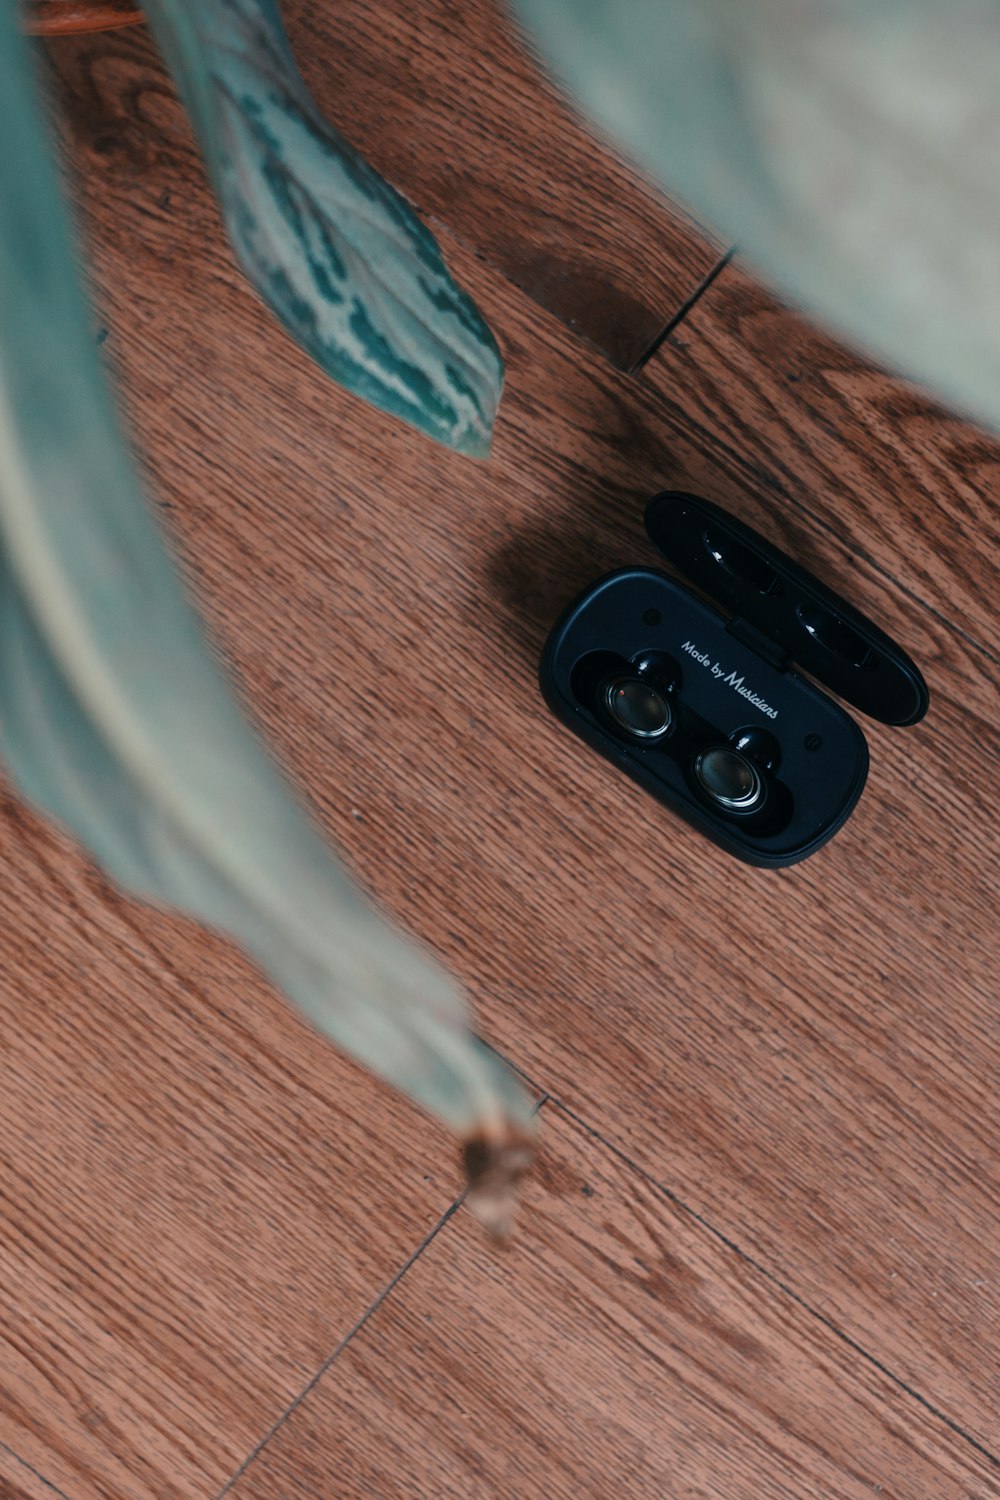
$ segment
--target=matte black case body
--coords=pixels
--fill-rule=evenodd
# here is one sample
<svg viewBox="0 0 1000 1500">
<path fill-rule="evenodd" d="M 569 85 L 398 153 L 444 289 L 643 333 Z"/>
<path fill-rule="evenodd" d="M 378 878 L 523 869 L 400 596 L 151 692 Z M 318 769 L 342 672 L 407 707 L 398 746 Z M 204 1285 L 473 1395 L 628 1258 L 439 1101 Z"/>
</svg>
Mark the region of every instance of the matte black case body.
<svg viewBox="0 0 1000 1500">
<path fill-rule="evenodd" d="M 581 737 L 719 845 L 746 862 L 765 867 L 791 865 L 816 851 L 841 827 L 858 800 L 867 776 L 869 750 L 861 730 L 850 716 L 793 667 L 796 661 L 853 705 L 886 724 L 913 725 L 926 713 L 930 698 L 922 674 L 902 648 L 855 608 L 736 517 L 694 494 L 666 491 L 654 496 L 645 510 L 646 532 L 663 555 L 728 612 L 723 614 L 661 571 L 634 567 L 609 575 L 587 589 L 560 617 L 544 648 L 540 671 L 542 691 L 555 714 Z M 699 787 L 692 768 L 698 751 L 732 742 L 749 730 L 758 738 L 750 754 L 761 765 L 763 736 L 778 763 L 764 766 L 769 794 L 764 808 L 743 818 L 719 810 Z M 601 704 L 600 674 L 647 674 L 650 652 L 669 659 L 674 727 L 668 736 L 646 744 L 621 734 Z"/>
<path fill-rule="evenodd" d="M 541 688 L 552 711 L 573 731 L 720 846 L 742 860 L 762 868 L 795 864 L 817 850 L 840 828 L 856 804 L 865 783 L 869 760 L 865 737 L 849 715 L 793 669 L 780 670 L 732 633 L 726 618 L 672 578 L 654 569 L 630 568 L 612 573 L 591 586 L 566 609 L 547 640 L 540 667 Z M 761 834 L 735 818 L 714 812 L 697 792 L 691 773 L 690 737 L 685 731 L 685 720 L 707 742 L 723 743 L 738 730 L 758 725 L 770 731 L 782 744 L 777 780 L 790 791 L 792 814 L 783 828 Z M 646 746 L 617 737 L 594 706 L 580 700 L 573 688 L 573 677 L 583 659 L 594 653 L 611 653 L 627 662 L 651 650 L 666 652 L 682 670 L 678 694 L 681 736 Z M 771 717 L 738 691 L 740 686 L 766 704 L 777 717 Z M 659 623 L 646 624 L 650 611 L 659 612 Z"/>
</svg>

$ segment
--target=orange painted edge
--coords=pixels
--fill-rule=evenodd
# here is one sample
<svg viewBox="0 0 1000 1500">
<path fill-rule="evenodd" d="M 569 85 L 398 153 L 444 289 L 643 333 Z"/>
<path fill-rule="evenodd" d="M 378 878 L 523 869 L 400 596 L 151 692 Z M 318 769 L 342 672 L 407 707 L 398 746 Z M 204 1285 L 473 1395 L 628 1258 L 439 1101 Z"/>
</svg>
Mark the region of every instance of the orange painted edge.
<svg viewBox="0 0 1000 1500">
<path fill-rule="evenodd" d="M 29 34 L 48 37 L 114 29 L 135 25 L 145 19 L 139 10 L 124 11 L 116 7 L 80 0 L 80 3 L 55 4 L 45 6 L 52 14 L 39 15 L 37 6 L 29 5 L 23 15 L 24 28 Z"/>
</svg>

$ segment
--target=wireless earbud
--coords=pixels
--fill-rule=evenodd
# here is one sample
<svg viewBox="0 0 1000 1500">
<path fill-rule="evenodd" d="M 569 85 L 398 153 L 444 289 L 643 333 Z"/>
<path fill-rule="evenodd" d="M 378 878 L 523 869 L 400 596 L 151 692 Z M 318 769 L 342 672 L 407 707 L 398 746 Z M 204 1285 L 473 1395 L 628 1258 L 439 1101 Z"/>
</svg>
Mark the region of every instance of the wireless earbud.
<svg viewBox="0 0 1000 1500">
<path fill-rule="evenodd" d="M 638 741 L 650 742 L 661 739 L 670 732 L 674 723 L 674 714 L 668 697 L 649 682 L 638 676 L 611 677 L 603 684 L 600 695 L 600 702 L 617 729 Z"/>
<path fill-rule="evenodd" d="M 755 762 L 765 770 L 771 772 L 777 771 L 780 762 L 781 754 L 780 745 L 774 734 L 761 726 L 745 726 L 732 733 L 728 738 L 735 749 Z"/>
<path fill-rule="evenodd" d="M 745 816 L 761 811 L 767 799 L 767 786 L 762 772 L 750 757 L 729 746 L 714 746 L 697 753 L 693 767 L 695 779 L 704 795 L 721 810 L 735 816 Z"/>
</svg>

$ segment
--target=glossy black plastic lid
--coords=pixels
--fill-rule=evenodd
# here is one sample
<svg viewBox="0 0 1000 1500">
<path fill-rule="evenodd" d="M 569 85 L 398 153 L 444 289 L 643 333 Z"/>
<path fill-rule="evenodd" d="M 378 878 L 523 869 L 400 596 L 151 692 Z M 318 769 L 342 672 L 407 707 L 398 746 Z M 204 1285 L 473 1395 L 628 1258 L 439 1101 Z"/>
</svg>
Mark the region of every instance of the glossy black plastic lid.
<svg viewBox="0 0 1000 1500">
<path fill-rule="evenodd" d="M 644 513 L 647 532 L 657 548 L 701 590 L 727 608 L 739 624 L 749 625 L 778 656 L 794 662 L 854 706 L 883 723 L 901 725 L 916 723 L 926 712 L 930 696 L 920 671 L 904 651 L 861 613 L 748 526 L 710 502 L 684 492 L 664 492 L 654 497 Z"/>
</svg>

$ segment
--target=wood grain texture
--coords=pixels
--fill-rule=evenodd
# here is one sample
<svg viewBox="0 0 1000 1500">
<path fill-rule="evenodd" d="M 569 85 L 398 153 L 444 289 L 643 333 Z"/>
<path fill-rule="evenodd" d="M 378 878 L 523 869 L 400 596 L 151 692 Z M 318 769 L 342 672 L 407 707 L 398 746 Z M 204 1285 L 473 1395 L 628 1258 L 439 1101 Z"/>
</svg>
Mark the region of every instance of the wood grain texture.
<svg viewBox="0 0 1000 1500">
<path fill-rule="evenodd" d="M 724 449 L 774 493 L 811 514 L 818 524 L 843 539 L 855 556 L 867 559 L 955 627 L 1000 657 L 1000 502 L 1000 440 L 947 411 L 922 391 L 882 372 L 781 305 L 737 265 L 729 265 L 643 372 L 681 420 Z"/>
<path fill-rule="evenodd" d="M 510 367 L 494 462 L 481 468 L 430 450 L 323 382 L 271 328 L 231 269 L 184 137 L 143 177 L 124 159 L 80 157 L 90 200 L 105 343 L 155 482 L 220 640 L 275 743 L 367 885 L 474 988 L 484 1030 L 540 1083 L 567 1101 L 983 1442 L 992 1442 L 997 1391 L 997 1169 L 995 977 L 995 826 L 981 815 L 983 746 L 991 745 L 997 682 L 983 656 L 802 511 L 788 506 L 721 447 L 688 437 L 647 382 L 623 379 L 469 255 L 457 261 L 500 333 Z M 798 869 L 768 874 L 740 867 L 657 808 L 549 720 L 534 684 L 537 653 L 560 604 L 604 569 L 651 556 L 638 521 L 645 496 L 664 484 L 688 486 L 732 507 L 875 615 L 926 669 L 935 706 L 913 731 L 871 730 L 873 772 L 859 810 L 826 851 Z"/>
<path fill-rule="evenodd" d="M 332 387 L 282 335 L 233 268 L 182 116 L 161 76 L 108 37 L 81 72 L 64 72 L 79 132 L 70 155 L 93 248 L 95 335 L 119 384 L 140 455 L 219 643 L 270 737 L 363 883 L 473 987 L 482 1029 L 525 1069 L 957 1425 L 987 1447 L 996 1441 L 998 1235 L 995 821 L 983 813 L 998 699 L 994 669 L 981 652 L 806 506 L 795 505 L 727 443 L 670 412 L 655 382 L 624 378 L 477 257 L 448 240 L 449 255 L 499 331 L 510 369 L 494 461 L 481 467 L 439 451 Z M 237 1466 L 448 1199 L 444 1181 L 396 1189 L 402 1163 L 446 1160 L 445 1144 L 404 1107 L 321 1049 L 221 942 L 116 900 L 58 840 L 9 807 L 5 813 L 7 1005 L 22 1035 L 3 1148 L 20 1175 L 4 1227 L 19 1294 L 4 1335 L 16 1353 L 0 1438 L 73 1497 L 202 1494 Z M 911 731 L 871 730 L 872 778 L 852 821 L 814 860 L 787 872 L 753 872 L 714 850 L 610 770 L 548 717 L 535 686 L 536 655 L 560 606 L 602 570 L 652 557 L 639 523 L 645 497 L 666 483 L 699 490 L 757 525 L 894 632 L 927 672 L 933 703 L 929 720 Z M 606 1421 L 625 1430 L 650 1380 L 630 1364 Z M 559 1411 L 588 1405 L 587 1365 L 566 1360 Z M 708 1328 L 696 1354 L 709 1380 L 730 1368 L 731 1349 Z M 526 1323 L 547 1338 L 546 1286 L 523 1294 Z M 533 1462 L 519 1430 L 496 1428 L 495 1442 Z M 706 1458 L 688 1488 L 713 1497 L 714 1465 Z M 765 1430 L 757 1407 L 744 1415 L 755 1441 Z"/>
<path fill-rule="evenodd" d="M 322 106 L 380 171 L 431 217 L 625 370 L 633 366 L 725 249 L 605 147 L 535 63 L 501 0 L 427 0 L 417 8 L 403 0 L 351 0 L 333 7 L 320 0 L 285 0 L 284 13 L 308 80 Z"/>
<path fill-rule="evenodd" d="M 994 1467 L 685 1211 L 551 1107 L 546 1114 L 547 1159 L 529 1195 L 526 1230 L 511 1254 L 498 1258 L 485 1250 L 463 1214 L 449 1223 L 231 1491 L 231 1500 L 296 1500 L 300 1497 L 486 1500 L 627 1496 L 631 1500 L 694 1496 L 725 1500 L 869 1500 L 985 1500 L 997 1492 Z"/>
<path fill-rule="evenodd" d="M 458 8 L 449 0 L 430 0 L 416 8 L 399 0 L 352 0 L 333 6 L 318 0 L 283 0 L 282 9 L 296 55 L 325 116 L 437 227 L 441 224 L 625 369 L 638 359 L 720 256 L 722 250 L 590 134 L 533 63 L 498 0 L 472 0 Z M 75 133 L 109 151 L 156 152 L 156 125 L 143 110 L 145 100 L 170 88 L 147 33 L 68 41 L 51 50 L 52 63 L 73 84 Z"/>
<path fill-rule="evenodd" d="M 301 1023 L 224 941 L 115 897 L 64 842 L 5 798 L 0 814 L 5 876 L 0 902 L 0 935 L 7 979 L 0 994 L 0 1198 L 0 1441 L 74 1500 L 169 1500 L 213 1494 L 351 1327 L 447 1205 L 457 1183 L 447 1139 L 407 1105 L 343 1060 Z"/>
<path fill-rule="evenodd" d="M 57 1488 L 19 1459 L 0 1442 L 0 1500 L 68 1500 Z"/>
</svg>

